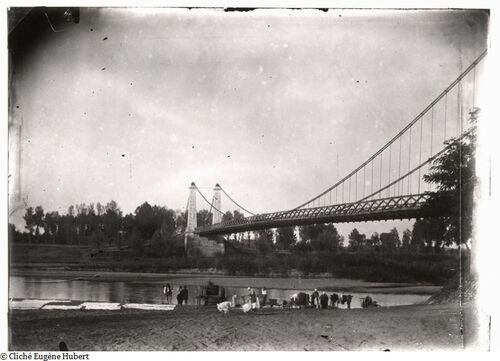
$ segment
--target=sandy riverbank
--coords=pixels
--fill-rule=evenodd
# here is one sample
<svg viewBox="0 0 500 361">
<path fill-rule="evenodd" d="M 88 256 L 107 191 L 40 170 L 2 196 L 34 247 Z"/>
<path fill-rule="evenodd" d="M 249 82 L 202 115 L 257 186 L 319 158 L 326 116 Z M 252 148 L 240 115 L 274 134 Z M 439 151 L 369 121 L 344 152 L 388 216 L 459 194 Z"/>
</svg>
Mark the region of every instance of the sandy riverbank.
<svg viewBox="0 0 500 361">
<path fill-rule="evenodd" d="M 66 279 L 76 278 L 81 279 L 94 279 L 102 281 L 145 282 L 150 282 L 162 284 L 166 282 L 194 285 L 206 285 L 209 280 L 220 286 L 229 287 L 262 287 L 278 289 L 312 289 L 316 288 L 327 291 L 340 291 L 403 294 L 432 294 L 440 291 L 441 287 L 423 284 L 399 283 L 386 283 L 370 282 L 359 280 L 343 279 L 327 277 L 313 277 L 309 278 L 299 277 L 282 278 L 278 277 L 249 277 L 196 273 L 147 273 L 80 271 L 58 270 L 12 269 L 9 276 L 40 277 Z"/>
<path fill-rule="evenodd" d="M 350 310 L 280 309 L 263 309 L 248 315 L 236 309 L 225 317 L 213 307 L 184 306 L 168 312 L 127 310 L 117 311 L 46 311 L 42 310 L 28 311 L 11 311 L 9 315 L 9 325 L 11 333 L 10 350 L 56 350 L 60 341 L 64 340 L 71 350 L 154 350 L 161 351 L 184 350 L 339 350 L 461 350 L 470 336 L 467 332 L 463 335 L 462 318 L 467 324 L 474 305 L 442 304 L 438 305 L 420 305 Z"/>
</svg>

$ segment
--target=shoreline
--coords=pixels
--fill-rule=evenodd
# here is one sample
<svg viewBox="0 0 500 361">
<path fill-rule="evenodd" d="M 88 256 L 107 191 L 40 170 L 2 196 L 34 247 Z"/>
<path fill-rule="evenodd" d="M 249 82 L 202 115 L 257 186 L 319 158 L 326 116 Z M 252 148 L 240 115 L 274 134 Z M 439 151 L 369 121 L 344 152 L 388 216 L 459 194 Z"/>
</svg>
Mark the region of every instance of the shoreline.
<svg viewBox="0 0 500 361">
<path fill-rule="evenodd" d="M 359 280 L 344 279 L 328 277 L 286 277 L 235 276 L 220 274 L 194 273 L 160 273 L 93 271 L 59 270 L 46 270 L 19 268 L 13 267 L 9 272 L 9 277 L 34 277 L 83 280 L 126 282 L 136 283 L 140 282 L 161 284 L 168 281 L 173 283 L 177 281 L 183 284 L 196 285 L 205 285 L 209 280 L 220 286 L 229 287 L 262 287 L 278 289 L 317 289 L 326 291 L 363 292 L 401 294 L 425 294 L 431 295 L 439 292 L 443 287 L 428 284 L 394 283 L 370 282 Z"/>
</svg>

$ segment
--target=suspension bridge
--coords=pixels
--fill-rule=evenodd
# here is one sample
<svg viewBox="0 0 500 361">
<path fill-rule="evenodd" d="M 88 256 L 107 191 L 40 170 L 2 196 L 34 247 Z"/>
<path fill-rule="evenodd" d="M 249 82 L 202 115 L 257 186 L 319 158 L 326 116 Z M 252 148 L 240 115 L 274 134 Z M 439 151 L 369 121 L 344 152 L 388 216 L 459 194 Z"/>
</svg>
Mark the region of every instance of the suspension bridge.
<svg viewBox="0 0 500 361">
<path fill-rule="evenodd" d="M 187 208 L 188 218 L 186 234 L 197 234 L 201 236 L 212 236 L 280 227 L 313 224 L 408 219 L 451 215 L 452 210 L 447 214 L 436 214 L 424 205 L 435 190 L 434 186 L 423 181 L 423 175 L 428 172 L 433 161 L 447 150 L 449 139 L 462 137 L 469 132 L 469 113 L 475 109 L 477 104 L 477 77 L 480 65 L 487 54 L 486 50 L 473 62 L 444 90 L 397 134 L 360 165 L 330 187 L 293 209 L 271 213 L 255 214 L 238 204 L 218 183 L 215 187 L 212 201 L 208 200 L 195 183 L 191 184 Z M 212 225 L 197 227 L 196 198 L 197 193 L 209 207 L 209 212 L 212 216 Z M 225 220 L 222 208 L 222 195 L 240 211 L 241 216 Z"/>
</svg>

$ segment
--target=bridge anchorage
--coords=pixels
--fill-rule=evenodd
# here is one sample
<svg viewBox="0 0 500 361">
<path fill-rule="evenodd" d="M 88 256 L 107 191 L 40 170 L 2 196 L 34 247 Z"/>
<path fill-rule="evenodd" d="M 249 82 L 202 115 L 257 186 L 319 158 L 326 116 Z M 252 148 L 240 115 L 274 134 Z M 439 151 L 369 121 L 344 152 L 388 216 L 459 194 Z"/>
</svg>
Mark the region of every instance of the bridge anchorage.
<svg viewBox="0 0 500 361">
<path fill-rule="evenodd" d="M 390 220 L 444 216 L 452 215 L 454 210 L 440 210 L 438 214 L 426 207 L 426 202 L 436 190 L 432 185 L 423 181 L 423 176 L 430 168 L 432 162 L 451 147 L 450 139 L 459 140 L 475 130 L 468 121 L 469 115 L 477 110 L 476 92 L 476 84 L 481 73 L 480 65 L 487 52 L 486 50 L 443 91 L 398 133 L 358 167 L 327 189 L 294 209 L 269 213 L 253 214 L 234 201 L 218 183 L 215 187 L 212 202 L 208 201 L 194 183 L 191 184 L 188 206 L 188 224 L 186 234 L 195 237 L 214 237 L 227 234 L 288 226 L 295 226 L 319 223 L 333 223 Z M 210 206 L 209 215 L 213 214 L 212 223 L 196 227 L 196 193 L 200 194 L 204 201 Z M 222 210 L 222 194 L 248 215 L 235 219 L 225 219 Z"/>
</svg>

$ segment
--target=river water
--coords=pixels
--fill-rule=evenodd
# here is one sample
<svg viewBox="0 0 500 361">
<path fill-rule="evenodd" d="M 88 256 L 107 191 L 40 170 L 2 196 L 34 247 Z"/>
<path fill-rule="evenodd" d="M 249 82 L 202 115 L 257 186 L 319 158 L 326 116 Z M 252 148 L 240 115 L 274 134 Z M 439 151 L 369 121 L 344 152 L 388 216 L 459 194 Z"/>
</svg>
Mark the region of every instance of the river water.
<svg viewBox="0 0 500 361">
<path fill-rule="evenodd" d="M 38 277 L 10 276 L 9 298 L 22 299 L 89 301 L 151 304 L 162 304 L 167 302 L 162 292 L 163 284 L 158 282 L 138 282 L 108 281 L 88 279 L 59 279 Z M 361 308 L 361 299 L 369 295 L 381 306 L 391 306 L 417 304 L 426 301 L 431 295 L 413 294 L 359 293 L 348 292 L 353 296 L 351 308 Z M 301 292 L 312 293 L 313 289 L 268 289 L 268 299 L 272 298 L 277 299 L 280 304 L 284 300 L 289 301 L 292 295 Z M 188 304 L 196 304 L 202 288 L 198 285 L 182 284 L 188 288 Z M 225 287 L 226 295 L 229 299 L 233 294 L 242 297 L 247 296 L 247 289 L 243 287 Z M 173 292 L 172 302 L 176 304 L 176 296 L 181 285 L 171 281 Z M 346 305 L 340 305 L 339 308 L 346 308 Z M 260 294 L 260 289 L 256 289 L 256 293 Z M 329 291 L 329 295 L 335 291 Z"/>
</svg>

